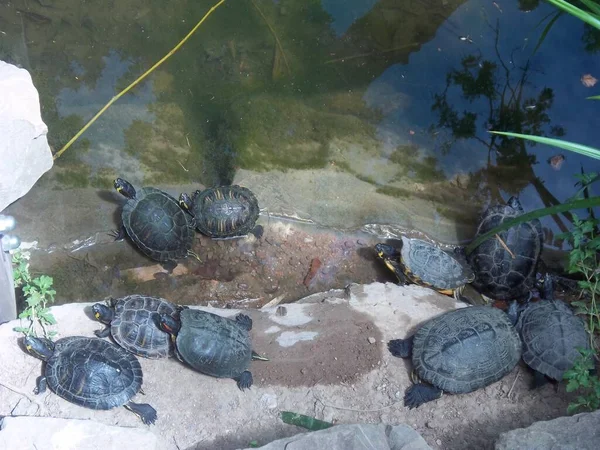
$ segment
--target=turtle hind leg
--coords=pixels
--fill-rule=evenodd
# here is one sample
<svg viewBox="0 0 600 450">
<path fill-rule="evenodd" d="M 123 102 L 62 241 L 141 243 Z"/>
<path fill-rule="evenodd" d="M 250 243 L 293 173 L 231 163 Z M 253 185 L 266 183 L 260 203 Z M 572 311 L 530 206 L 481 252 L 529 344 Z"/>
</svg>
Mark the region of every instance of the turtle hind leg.
<svg viewBox="0 0 600 450">
<path fill-rule="evenodd" d="M 413 336 L 406 339 L 400 339 L 390 340 L 388 343 L 388 348 L 392 355 L 396 357 L 404 358 L 408 358 L 412 356 L 413 342 Z"/>
<path fill-rule="evenodd" d="M 261 225 L 257 225 L 249 232 L 254 235 L 256 239 L 261 239 L 264 233 L 264 227 Z"/>
<path fill-rule="evenodd" d="M 251 372 L 247 371 L 245 371 L 238 377 L 234 378 L 234 379 L 237 383 L 238 388 L 243 391 L 243 390 L 248 389 L 252 386 L 253 382 L 253 378 Z"/>
<path fill-rule="evenodd" d="M 235 316 L 235 321 L 243 328 L 249 331 L 251 331 L 253 322 L 251 318 L 247 315 L 241 313 Z"/>
<path fill-rule="evenodd" d="M 543 386 L 548 383 L 548 379 L 543 373 L 534 370 L 534 378 L 532 383 L 531 384 L 531 389 L 537 389 Z"/>
<path fill-rule="evenodd" d="M 404 405 L 411 409 L 416 408 L 423 404 L 437 399 L 441 397 L 442 392 L 439 388 L 421 383 L 419 383 L 410 387 L 406 392 L 404 399 Z"/>
<path fill-rule="evenodd" d="M 173 270 L 177 267 L 178 263 L 174 260 L 169 260 L 171 261 L 166 261 L 161 263 L 161 266 L 170 274 L 172 274 Z"/>
<path fill-rule="evenodd" d="M 154 423 L 157 419 L 157 411 L 153 407 L 148 404 L 141 404 L 135 403 L 131 401 L 124 405 L 125 408 L 131 411 L 135 414 L 141 419 L 143 423 L 149 425 Z"/>
</svg>

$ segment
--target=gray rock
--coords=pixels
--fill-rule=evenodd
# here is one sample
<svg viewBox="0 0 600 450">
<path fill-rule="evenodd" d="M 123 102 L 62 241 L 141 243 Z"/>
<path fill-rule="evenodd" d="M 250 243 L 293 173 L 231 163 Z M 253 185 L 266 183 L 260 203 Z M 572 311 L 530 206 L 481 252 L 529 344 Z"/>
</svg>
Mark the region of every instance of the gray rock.
<svg viewBox="0 0 600 450">
<path fill-rule="evenodd" d="M 431 450 L 431 448 L 419 434 L 409 426 L 402 424 L 394 426 L 379 424 L 350 424 L 348 425 L 340 425 L 324 430 L 299 434 L 295 436 L 274 441 L 260 448 L 264 450 L 312 450 L 316 449 L 339 450 L 368 450 L 372 449 L 383 450 Z"/>
<path fill-rule="evenodd" d="M 53 157 L 46 138 L 48 130 L 41 117 L 38 93 L 27 70 L 0 61 L 0 137 L 0 159 L 2 163 L 0 173 L 0 211 L 19 198 L 26 194 L 40 177 L 53 166 Z"/>
<path fill-rule="evenodd" d="M 159 443 L 156 436 L 146 429 L 142 428 L 129 428 L 107 425 L 91 420 L 80 420 L 25 416 L 3 418 L 0 427 L 0 450 L 26 449 L 97 450 L 120 450 L 125 448 L 151 450 L 160 448 Z"/>
<path fill-rule="evenodd" d="M 561 417 L 553 420 L 537 422 L 526 428 L 515 429 L 500 435 L 495 445 L 495 450 L 549 450 L 593 450 L 598 449 L 600 438 L 600 411 L 590 412 L 567 417 Z"/>
</svg>

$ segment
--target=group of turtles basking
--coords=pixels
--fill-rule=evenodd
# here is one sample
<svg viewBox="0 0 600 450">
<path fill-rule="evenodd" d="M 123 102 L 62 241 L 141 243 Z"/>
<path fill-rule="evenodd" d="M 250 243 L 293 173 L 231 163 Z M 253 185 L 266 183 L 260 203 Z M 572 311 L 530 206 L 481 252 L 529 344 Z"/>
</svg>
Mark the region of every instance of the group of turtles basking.
<svg viewBox="0 0 600 450">
<path fill-rule="evenodd" d="M 106 304 L 98 302 L 91 307 L 95 319 L 107 325 L 105 329 L 95 331 L 96 337 L 70 336 L 54 342 L 44 338 L 24 337 L 24 346 L 28 352 L 46 362 L 44 374 L 38 378 L 36 393 L 44 392 L 47 385 L 55 393 L 67 400 L 84 407 L 104 410 L 123 406 L 138 415 L 145 424 L 153 424 L 157 418 L 157 411 L 148 404 L 140 404 L 130 401 L 142 389 L 143 374 L 137 356 L 152 359 L 167 358 L 174 353 L 178 359 L 200 373 L 214 377 L 234 379 L 241 390 L 249 388 L 253 382 L 252 374 L 248 369 L 252 359 L 267 360 L 253 351 L 249 332 L 252 328 L 252 320 L 248 315 L 240 314 L 231 319 L 207 312 L 176 305 L 162 298 L 138 295 L 131 295 L 118 299 L 109 299 Z M 117 345 L 100 338 L 111 337 Z"/>
<path fill-rule="evenodd" d="M 76 404 L 93 409 L 110 409 L 123 406 L 132 411 L 146 424 L 154 423 L 158 414 L 150 405 L 134 403 L 131 399 L 141 390 L 143 375 L 137 356 L 152 359 L 165 358 L 175 353 L 180 360 L 201 373 L 215 377 L 235 379 L 241 390 L 249 388 L 254 381 L 248 369 L 251 359 L 265 359 L 252 350 L 250 336 L 253 320 L 242 313 L 231 319 L 203 311 L 176 305 L 162 298 L 137 295 L 131 295 L 123 298 L 109 300 L 107 304 L 98 303 L 92 306 L 93 317 L 108 326 L 104 329 L 96 332 L 97 338 L 76 336 L 64 338 L 54 342 L 48 339 L 28 336 L 22 341 L 26 351 L 46 362 L 43 376 L 38 378 L 36 393 L 43 393 L 47 387 L 63 398 Z M 250 190 L 236 185 L 222 186 L 195 192 L 192 198 L 183 192 L 178 200 L 163 191 L 150 187 L 137 190 L 127 181 L 117 177 L 114 183 L 115 189 L 128 199 L 122 210 L 122 229 L 116 233 L 116 239 L 123 239 L 127 235 L 146 256 L 163 263 L 167 267 L 175 267 L 177 259 L 191 255 L 195 229 L 214 239 L 226 239 L 245 235 L 252 231 L 260 238 L 261 226 L 255 227 L 259 212 L 258 201 Z M 102 339 L 110 336 L 119 346 Z"/>
<path fill-rule="evenodd" d="M 465 285 L 470 283 L 489 298 L 511 301 L 508 312 L 489 306 L 470 306 L 445 313 L 426 322 L 409 338 L 389 341 L 388 348 L 394 356 L 411 359 L 419 380 L 405 394 L 405 405 L 412 408 L 437 398 L 443 393 L 468 393 L 497 381 L 512 370 L 521 358 L 535 371 L 538 385 L 548 377 L 559 381 L 579 356 L 578 348 L 588 348 L 588 337 L 582 322 L 567 305 L 552 298 L 551 277 L 546 277 L 543 301 L 529 302 L 530 293 L 536 286 L 537 263 L 542 249 L 542 231 L 539 221 L 533 220 L 511 228 L 484 242 L 467 256 L 461 250 L 451 254 L 426 241 L 404 237 L 398 248 L 383 243 L 375 245 L 375 251 L 403 284 L 410 282 L 430 287 L 442 293 L 460 298 Z M 58 395 L 76 404 L 93 409 L 108 409 L 123 406 L 137 414 L 145 424 L 154 423 L 158 414 L 150 405 L 134 403 L 132 399 L 141 389 L 143 376 L 138 357 L 157 359 L 173 355 L 194 370 L 209 376 L 234 379 L 241 390 L 249 388 L 253 382 L 249 367 L 252 359 L 267 360 L 253 351 L 250 336 L 252 319 L 241 313 L 233 319 L 175 304 L 163 299 L 138 294 L 93 305 L 92 312 L 95 319 L 107 325 L 105 329 L 96 331 L 97 337 L 67 337 L 54 342 L 45 338 L 24 337 L 25 350 L 46 362 L 43 376 L 38 379 L 36 391 L 40 393 L 48 387 Z M 115 181 L 115 188 L 128 199 L 122 210 L 123 229 L 116 237 L 128 236 L 144 254 L 165 264 L 191 254 L 195 229 L 212 238 L 223 239 L 244 235 L 254 230 L 259 211 L 255 196 L 248 189 L 237 186 L 224 186 L 196 192 L 192 198 L 183 193 L 178 200 L 157 189 L 148 187 L 136 191 L 130 183 L 120 178 Z M 524 212 L 518 200 L 512 197 L 506 205 L 490 207 L 484 215 L 477 231 L 479 235 Z M 111 337 L 116 344 L 102 338 Z"/>
<path fill-rule="evenodd" d="M 407 390 L 404 401 L 406 406 L 413 408 L 440 397 L 443 391 L 456 394 L 471 392 L 499 380 L 512 370 L 521 358 L 535 371 L 534 386 L 541 386 L 548 378 L 559 381 L 581 355 L 579 349 L 589 349 L 589 339 L 582 320 L 576 316 L 567 304 L 553 299 L 552 278 L 549 274 L 543 277 L 542 300 L 530 303 L 531 293 L 539 284 L 537 269 L 543 242 L 542 227 L 537 219 L 512 227 L 483 242 L 468 256 L 461 248 L 451 254 L 424 240 L 403 237 L 400 249 L 386 244 L 376 244 L 376 253 L 396 275 L 402 284 L 411 282 L 429 287 L 462 300 L 461 293 L 465 285 L 470 283 L 484 296 L 492 299 L 510 301 L 508 312 L 491 306 L 473 306 L 448 312 L 426 322 L 410 338 L 391 340 L 387 345 L 393 356 L 412 359 L 414 370 L 422 382 L 416 383 Z M 517 198 L 511 197 L 506 205 L 491 206 L 484 214 L 477 230 L 478 236 L 523 213 L 523 209 Z"/>
</svg>

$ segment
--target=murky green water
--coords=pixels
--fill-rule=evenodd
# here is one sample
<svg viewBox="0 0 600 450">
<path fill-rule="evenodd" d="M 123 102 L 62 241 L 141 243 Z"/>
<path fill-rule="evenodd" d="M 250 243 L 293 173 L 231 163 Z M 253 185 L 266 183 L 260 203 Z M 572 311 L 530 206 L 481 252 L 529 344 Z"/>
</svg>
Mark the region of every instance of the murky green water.
<svg viewBox="0 0 600 450">
<path fill-rule="evenodd" d="M 117 174 L 137 184 L 219 184 L 245 181 L 264 194 L 264 204 L 274 210 L 338 228 L 375 223 L 396 223 L 436 234 L 439 221 L 473 223 L 482 205 L 518 194 L 527 209 L 555 204 L 571 196 L 577 172 L 600 170 L 596 161 L 568 153 L 559 169 L 548 161 L 560 151 L 489 135 L 488 129 L 541 134 L 597 146 L 598 103 L 584 98 L 598 93 L 598 86 L 586 89 L 579 79 L 587 73 L 600 77 L 600 35 L 570 16 L 560 16 L 538 47 L 539 39 L 556 10 L 538 1 L 470 1 L 436 0 L 415 2 L 402 0 L 227 0 L 180 50 L 124 98 L 118 101 L 60 158 L 52 172 L 43 178 L 43 189 L 108 188 Z M 179 1 L 131 0 L 97 2 L 77 0 L 18 0 L 0 5 L 0 57 L 30 70 L 40 93 L 43 117 L 49 127 L 49 140 L 55 152 L 114 95 L 142 74 L 179 42 L 214 3 L 210 0 Z M 548 245 L 562 246 L 553 236 L 569 225 L 564 216 L 545 220 Z M 357 192 L 369 189 L 369 194 L 357 200 Z M 455 239 L 469 239 L 464 232 Z"/>
</svg>

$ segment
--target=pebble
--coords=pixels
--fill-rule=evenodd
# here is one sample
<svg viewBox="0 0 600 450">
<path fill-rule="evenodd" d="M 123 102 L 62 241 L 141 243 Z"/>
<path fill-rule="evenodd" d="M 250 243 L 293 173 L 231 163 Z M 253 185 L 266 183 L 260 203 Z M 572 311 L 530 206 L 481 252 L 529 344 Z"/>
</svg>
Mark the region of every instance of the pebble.
<svg viewBox="0 0 600 450">
<path fill-rule="evenodd" d="M 217 240 L 216 243 L 217 241 L 217 246 L 222 247 L 220 248 L 224 247 L 225 244 L 223 240 Z"/>
<path fill-rule="evenodd" d="M 374 344 L 376 341 L 377 340 L 373 337 L 368 337 L 368 341 L 370 344 Z"/>
<path fill-rule="evenodd" d="M 436 442 L 437 445 L 440 446 L 442 445 L 442 441 L 439 439 L 437 439 Z"/>
<path fill-rule="evenodd" d="M 244 283 L 239 283 L 238 286 L 239 289 L 243 290 L 247 290 L 249 288 L 248 284 Z"/>
<path fill-rule="evenodd" d="M 286 316 L 287 314 L 287 308 L 283 306 L 278 306 L 276 310 L 276 315 L 281 316 Z"/>
</svg>

